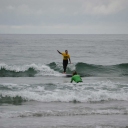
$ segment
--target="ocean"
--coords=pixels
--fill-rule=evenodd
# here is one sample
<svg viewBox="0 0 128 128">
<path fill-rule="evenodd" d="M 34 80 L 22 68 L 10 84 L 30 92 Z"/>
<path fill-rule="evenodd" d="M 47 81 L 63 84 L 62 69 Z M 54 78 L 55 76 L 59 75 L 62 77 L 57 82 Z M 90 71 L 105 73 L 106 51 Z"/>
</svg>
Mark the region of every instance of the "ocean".
<svg viewBox="0 0 128 128">
<path fill-rule="evenodd" d="M 32 34 L 1 34 L 0 37 L 0 128 L 128 128 L 128 35 L 102 34 L 104 35 L 94 34 L 83 35 L 81 34 L 77 35 L 71 34 Z M 62 61 L 62 56 L 57 51 L 58 49 L 61 53 L 68 49 L 71 59 L 72 64 L 68 64 L 67 73 L 70 74 L 75 70 L 82 76 L 83 83 L 70 83 L 71 77 L 66 77 L 62 74 L 63 70 Z"/>
</svg>

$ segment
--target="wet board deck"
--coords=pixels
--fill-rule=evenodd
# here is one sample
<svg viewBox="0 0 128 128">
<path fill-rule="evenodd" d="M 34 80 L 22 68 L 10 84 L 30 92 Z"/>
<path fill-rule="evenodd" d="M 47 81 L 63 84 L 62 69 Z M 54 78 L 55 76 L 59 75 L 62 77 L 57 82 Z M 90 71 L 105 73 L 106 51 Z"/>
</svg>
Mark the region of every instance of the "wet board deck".
<svg viewBox="0 0 128 128">
<path fill-rule="evenodd" d="M 72 74 L 62 74 L 62 76 L 67 77 L 72 77 Z"/>
<path fill-rule="evenodd" d="M 65 74 L 66 77 L 72 77 L 72 74 Z"/>
<path fill-rule="evenodd" d="M 72 77 L 72 74 L 63 74 L 64 77 Z M 86 77 L 84 75 L 80 75 L 82 77 Z"/>
</svg>

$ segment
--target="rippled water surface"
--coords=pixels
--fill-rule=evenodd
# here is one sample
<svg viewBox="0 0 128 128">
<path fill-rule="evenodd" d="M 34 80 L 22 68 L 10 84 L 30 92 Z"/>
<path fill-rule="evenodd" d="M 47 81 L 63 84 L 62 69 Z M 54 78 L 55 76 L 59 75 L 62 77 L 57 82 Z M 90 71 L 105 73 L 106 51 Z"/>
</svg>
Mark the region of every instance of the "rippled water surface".
<svg viewBox="0 0 128 128">
<path fill-rule="evenodd" d="M 128 51 L 128 35 L 0 35 L 0 128 L 72 128 L 127 128 L 128 126 Z M 70 77 L 66 77 L 62 74 L 63 70 L 62 63 L 62 56 L 55 50 L 59 50 L 62 52 L 67 49 L 71 57 L 72 64 L 68 64 L 67 73 L 71 74 L 75 69 L 82 77 L 83 83 L 70 83 Z"/>
</svg>

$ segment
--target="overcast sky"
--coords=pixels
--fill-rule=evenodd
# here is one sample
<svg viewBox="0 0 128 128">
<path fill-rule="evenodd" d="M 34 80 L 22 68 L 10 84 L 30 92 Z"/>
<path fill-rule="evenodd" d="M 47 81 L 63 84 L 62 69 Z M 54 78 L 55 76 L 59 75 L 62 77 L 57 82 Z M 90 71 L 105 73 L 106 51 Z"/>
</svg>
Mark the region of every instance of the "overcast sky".
<svg viewBox="0 0 128 128">
<path fill-rule="evenodd" d="M 0 0 L 0 34 L 128 34 L 128 0 Z"/>
</svg>

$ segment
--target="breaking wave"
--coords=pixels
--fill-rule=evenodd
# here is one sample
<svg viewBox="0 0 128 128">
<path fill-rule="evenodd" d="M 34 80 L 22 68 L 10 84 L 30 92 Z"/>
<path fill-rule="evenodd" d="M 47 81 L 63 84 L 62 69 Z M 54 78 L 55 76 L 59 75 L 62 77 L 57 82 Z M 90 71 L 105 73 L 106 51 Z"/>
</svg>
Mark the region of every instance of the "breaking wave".
<svg viewBox="0 0 128 128">
<path fill-rule="evenodd" d="M 91 83 L 81 83 L 77 84 L 67 83 L 54 83 L 34 84 L 21 84 L 1 83 L 0 86 L 0 103 L 7 103 L 16 104 L 21 103 L 25 101 L 30 101 L 49 102 L 71 102 L 75 103 L 80 102 L 97 102 L 116 101 L 128 101 L 128 84 L 115 83 L 110 81 L 99 81 L 101 82 Z"/>
<path fill-rule="evenodd" d="M 63 68 L 61 63 L 57 63 L 53 62 L 52 63 L 44 65 L 40 64 L 20 65 L 22 66 L 12 65 L 12 66 L 4 64 L 0 64 L 0 77 L 29 77 L 46 76 L 61 76 L 61 72 L 63 72 Z M 98 65 L 90 64 L 79 62 L 80 63 L 73 64 L 69 64 L 67 68 L 67 73 L 71 73 L 75 70 L 81 75 L 83 76 L 90 77 L 90 76 L 95 77 L 117 77 L 128 76 L 128 63 L 124 63 L 115 65 Z"/>
</svg>

